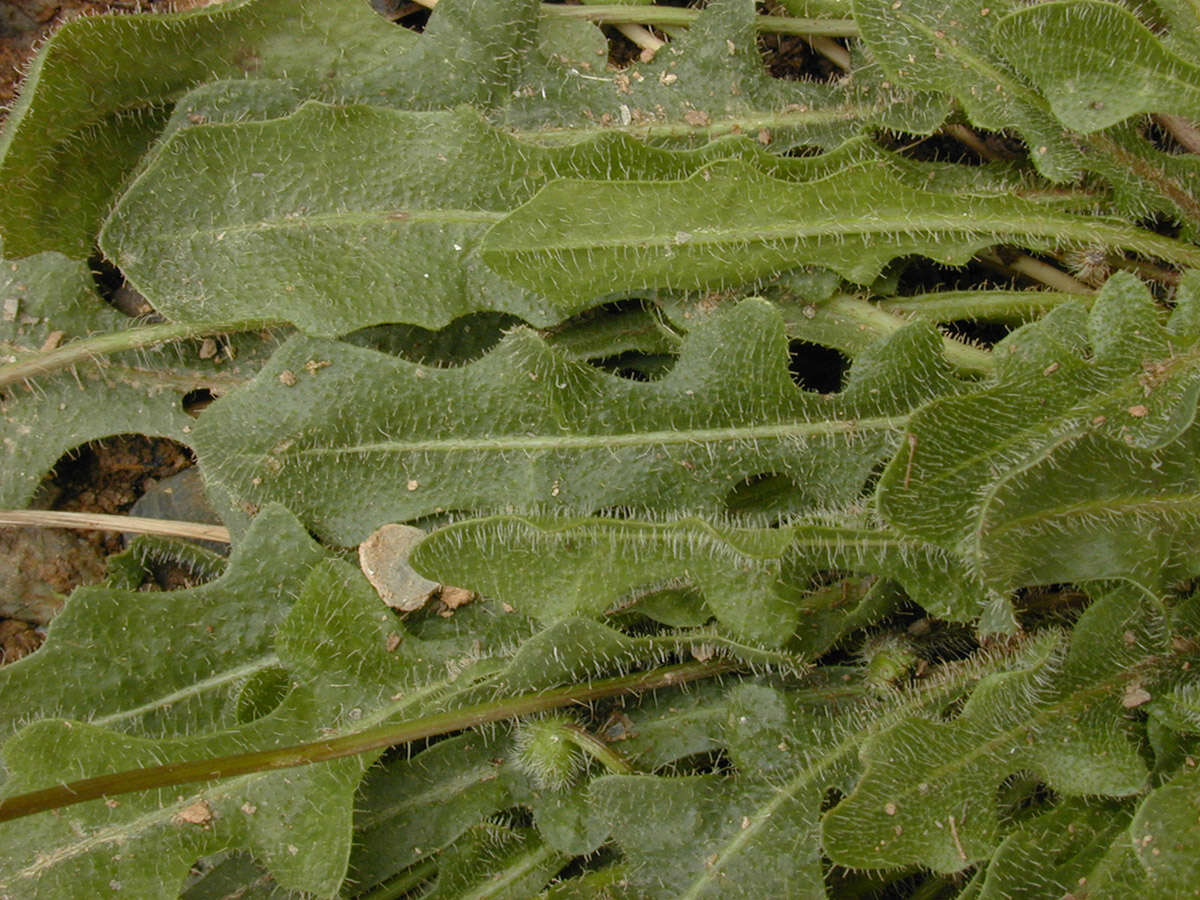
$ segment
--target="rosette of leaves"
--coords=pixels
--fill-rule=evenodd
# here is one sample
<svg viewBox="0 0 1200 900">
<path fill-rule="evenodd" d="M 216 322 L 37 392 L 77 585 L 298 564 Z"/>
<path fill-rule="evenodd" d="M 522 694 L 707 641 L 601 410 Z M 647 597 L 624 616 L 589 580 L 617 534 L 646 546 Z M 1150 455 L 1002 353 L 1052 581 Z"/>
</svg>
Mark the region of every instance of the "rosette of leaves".
<svg viewBox="0 0 1200 900">
<path fill-rule="evenodd" d="M 119 579 L 75 591 L 38 654 L 0 670 L 0 815 L 36 814 L 0 825 L 0 895 L 179 897 L 998 897 L 1182 895 L 1196 885 L 1197 738 L 1197 339 L 1199 335 L 1196 9 L 1172 0 L 1148 8 L 1086 0 L 1036 4 L 713 0 L 698 10 L 642 4 L 540 4 L 531 0 L 440 0 L 417 35 L 350 0 L 237 0 L 179 14 L 76 20 L 44 44 L 0 138 L 1 498 L 23 507 L 64 451 L 122 431 L 169 436 L 192 450 L 235 540 L 224 571 L 180 592 L 140 592 Z M 427 529 L 409 562 L 445 589 L 405 617 L 386 607 L 349 560 L 351 547 L 393 521 Z M 97 259 L 113 265 L 163 321 L 129 322 L 102 301 L 89 278 Z M 774 77 L 782 58 L 814 45 L 829 57 L 799 78 Z M 946 267 L 997 265 L 1006 283 L 954 285 Z M 649 45 L 631 60 L 609 23 Z"/>
</svg>

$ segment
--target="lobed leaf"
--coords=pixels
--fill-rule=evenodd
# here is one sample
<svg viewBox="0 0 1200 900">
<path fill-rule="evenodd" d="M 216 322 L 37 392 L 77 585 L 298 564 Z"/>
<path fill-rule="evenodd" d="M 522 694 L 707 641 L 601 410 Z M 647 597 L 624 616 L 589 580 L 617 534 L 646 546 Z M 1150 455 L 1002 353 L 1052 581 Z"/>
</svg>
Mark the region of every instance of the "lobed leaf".
<svg viewBox="0 0 1200 900">
<path fill-rule="evenodd" d="M 843 397 L 832 400 L 796 389 L 787 372 L 786 336 L 777 313 L 764 301 L 747 300 L 692 331 L 672 372 L 650 384 L 625 380 L 565 359 L 528 332 L 517 331 L 480 361 L 455 369 L 431 369 L 337 343 L 295 340 L 284 346 L 254 383 L 212 405 L 191 438 L 209 479 L 252 505 L 286 498 L 319 533 L 343 544 L 355 544 L 380 525 L 458 509 L 591 513 L 614 506 L 651 507 L 666 500 L 677 510 L 717 510 L 729 488 L 749 477 L 772 471 L 803 487 L 809 502 L 823 507 L 857 498 L 873 465 L 891 453 L 907 410 L 952 382 L 937 356 L 940 340 L 920 325 L 897 335 L 889 351 L 861 363 L 861 378 L 852 376 Z"/>
<path fill-rule="evenodd" d="M 260 772 L 200 787 L 187 795 L 168 789 L 76 805 L 66 816 L 44 814 L 3 832 L 4 850 L 0 879 L 14 897 L 53 897 L 77 891 L 101 895 L 117 889 L 148 897 L 179 888 L 194 859 L 232 848 L 249 848 L 284 888 L 332 895 L 346 875 L 354 790 L 373 756 L 368 754 L 283 772 Z M 386 653 L 384 628 L 390 615 L 362 578 L 343 564 L 326 562 L 315 565 L 274 636 L 275 654 L 291 680 L 277 706 L 258 719 L 229 725 L 197 720 L 190 729 L 180 722 L 163 737 L 141 737 L 105 728 L 97 720 L 45 719 L 24 728 L 3 745 L 9 795 L 85 776 L 142 766 L 232 754 L 254 748 L 285 746 L 364 726 L 387 699 L 387 683 L 395 683 L 404 663 Z M 202 636 L 209 634 L 201 621 L 192 627 Z M 261 603 L 261 593 L 239 599 Z M 190 619 L 195 611 L 175 607 Z M 199 680 L 189 672 L 188 685 Z"/>
<path fill-rule="evenodd" d="M 1049 811 L 1024 822 L 1001 843 L 988 865 L 977 895 L 982 900 L 1032 900 L 1057 893 L 1066 894 L 1085 885 L 1089 896 L 1120 896 L 1120 890 L 1136 891 L 1139 874 L 1134 867 L 1114 866 L 1114 849 L 1127 842 L 1131 810 L 1129 802 L 1093 801 L 1070 798 Z M 1127 862 L 1133 862 L 1130 851 Z"/>
<path fill-rule="evenodd" d="M 962 265 L 982 248 L 1006 242 L 1043 250 L 1091 243 L 1131 250 L 1189 265 L 1200 265 L 1200 255 L 1194 247 L 1108 219 L 1070 215 L 1013 197 L 994 197 L 911 189 L 883 171 L 850 169 L 800 184 L 767 177 L 747 163 L 729 162 L 706 168 L 684 181 L 554 181 L 492 227 L 483 240 L 482 261 L 504 276 L 555 299 L 652 288 L 685 289 L 727 289 L 804 265 L 828 266 L 852 282 L 871 283 L 892 259 L 919 254 L 949 265 Z"/>
<path fill-rule="evenodd" d="M 1139 807 L 1130 826 L 1130 837 L 1135 854 L 1145 872 L 1145 885 L 1151 891 L 1182 896 L 1194 891 L 1200 875 L 1196 851 L 1200 836 L 1197 811 L 1200 806 L 1200 777 L 1191 771 L 1181 774 L 1149 794 Z"/>
<path fill-rule="evenodd" d="M 1191 301 L 1184 293 L 1173 325 L 1163 326 L 1146 291 L 1131 275 L 1112 276 L 1088 313 L 1068 304 L 1008 336 L 993 352 L 999 364 L 997 383 L 966 396 L 934 400 L 912 417 L 909 446 L 891 461 L 880 483 L 878 501 L 883 518 L 894 527 L 962 554 L 976 575 L 1000 591 L 1019 584 L 1111 577 L 1138 578 L 1149 584 L 1195 567 L 1188 545 L 1194 525 L 1193 421 L 1200 384 L 1194 361 Z"/>
<path fill-rule="evenodd" d="M 474 110 L 422 113 L 358 106 L 332 107 L 310 102 L 289 117 L 272 121 L 196 126 L 174 133 L 122 197 L 100 238 L 101 247 L 159 312 L 175 322 L 200 322 L 275 319 L 291 322 L 312 334 L 335 335 L 378 323 L 404 323 L 438 329 L 467 313 L 503 311 L 542 327 L 596 303 L 596 290 L 548 301 L 499 277 L 481 263 L 477 249 L 485 230 L 555 177 L 681 177 L 709 161 L 731 155 L 763 154 L 745 139 L 731 138 L 697 151 L 660 151 L 615 133 L 559 148 L 542 148 L 489 127 Z M 370 159 L 370 166 L 342 166 L 348 158 Z"/>
<path fill-rule="evenodd" d="M 234 552 L 222 577 L 197 587 L 168 593 L 145 593 L 96 587 L 82 588 L 73 593 L 64 609 L 54 620 L 44 646 L 38 653 L 0 669 L 0 721 L 5 737 L 22 724 L 41 717 L 86 720 L 112 730 L 149 738 L 175 737 L 237 725 L 237 701 L 254 679 L 278 671 L 281 663 L 273 647 L 275 630 L 287 615 L 309 571 L 325 555 L 285 509 L 265 508 Z M 157 624 L 183 618 L 187 621 L 170 630 Z M 289 558 L 290 566 L 281 569 L 271 563 L 277 558 Z"/>
<path fill-rule="evenodd" d="M 824 817 L 825 851 L 835 863 L 856 867 L 879 868 L 917 864 L 952 873 L 993 855 L 1004 833 L 996 796 L 1003 779 L 1026 770 L 1064 796 L 1129 796 L 1142 790 L 1148 773 L 1124 719 L 1118 695 L 1134 671 L 1153 664 L 1153 655 L 1165 642 L 1160 611 L 1135 589 L 1126 588 L 1099 598 L 1077 623 L 1069 650 L 1051 633 L 1031 641 L 1024 662 L 1006 673 L 990 675 L 979 684 L 957 718 L 947 722 L 912 717 L 866 742 L 861 749 L 866 771 L 852 793 Z"/>
<path fill-rule="evenodd" d="M 1082 155 L 1064 136 L 1046 101 L 1022 81 L 1009 65 L 1001 49 L 1010 46 L 997 39 L 998 22 L 1018 5 L 1010 2 L 980 4 L 970 0 L 903 0 L 897 7 L 894 0 L 854 0 L 855 19 L 867 48 L 891 79 L 912 89 L 942 92 L 955 98 L 976 127 L 992 130 L 1016 129 L 1032 150 L 1032 160 L 1040 173 L 1054 181 L 1071 181 L 1081 167 Z"/>
</svg>

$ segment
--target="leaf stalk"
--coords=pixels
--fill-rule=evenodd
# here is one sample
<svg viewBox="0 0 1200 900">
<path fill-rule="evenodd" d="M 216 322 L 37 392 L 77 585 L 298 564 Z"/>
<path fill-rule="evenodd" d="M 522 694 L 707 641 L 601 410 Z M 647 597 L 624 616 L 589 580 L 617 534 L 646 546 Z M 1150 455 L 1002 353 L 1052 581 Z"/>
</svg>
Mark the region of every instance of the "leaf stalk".
<svg viewBox="0 0 1200 900">
<path fill-rule="evenodd" d="M 356 755 L 495 722 L 619 695 L 671 687 L 731 671 L 736 665 L 723 659 L 704 662 L 685 663 L 603 680 L 481 704 L 400 723 L 379 726 L 337 738 L 273 749 L 129 770 L 70 782 L 0 800 L 0 821 L 6 821 L 103 797 L 307 765 Z"/>
</svg>

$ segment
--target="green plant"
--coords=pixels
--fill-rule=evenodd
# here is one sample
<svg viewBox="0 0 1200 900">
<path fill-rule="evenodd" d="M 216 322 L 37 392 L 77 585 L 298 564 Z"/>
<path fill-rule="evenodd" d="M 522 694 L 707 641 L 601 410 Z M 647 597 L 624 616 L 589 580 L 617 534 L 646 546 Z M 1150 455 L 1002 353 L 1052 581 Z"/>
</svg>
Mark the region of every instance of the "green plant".
<svg viewBox="0 0 1200 900">
<path fill-rule="evenodd" d="M 240 0 L 181 14 L 80 19 L 62 28 L 37 55 L 0 139 L 2 506 L 24 508 L 62 453 L 124 431 L 172 438 L 191 448 L 234 546 L 228 564 L 160 540 L 113 561 L 110 583 L 75 590 L 38 653 L 0 670 L 1 815 L 0 836 L 0 896 L 269 897 L 1184 897 L 1200 883 L 1197 681 L 1200 555 L 1200 138 L 1200 35 L 1194 5 L 867 0 L 711 1 L 700 11 L 643 4 L 568 6 L 520 0 L 440 0 L 421 35 L 391 24 L 357 0 Z M 385 606 L 347 551 L 396 521 L 427 530 L 409 561 L 426 579 L 479 592 L 473 603 L 432 602 L 403 616 Z M 756 43 L 759 35 L 808 35 L 833 78 L 773 79 Z M 97 296 L 87 260 L 111 262 L 165 322 L 129 321 Z M 147 556 L 185 559 L 204 583 L 171 593 L 138 591 Z M 621 24 L 643 54 L 618 70 L 599 22 Z M 195 417 L 181 402 L 198 389 L 219 398 Z"/>
</svg>

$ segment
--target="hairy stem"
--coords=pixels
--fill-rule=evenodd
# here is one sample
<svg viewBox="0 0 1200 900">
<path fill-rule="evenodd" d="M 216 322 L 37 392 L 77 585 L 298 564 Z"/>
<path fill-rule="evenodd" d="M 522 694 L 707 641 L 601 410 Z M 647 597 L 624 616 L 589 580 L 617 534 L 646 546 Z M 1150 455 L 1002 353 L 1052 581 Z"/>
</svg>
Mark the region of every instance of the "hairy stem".
<svg viewBox="0 0 1200 900">
<path fill-rule="evenodd" d="M 1001 254 L 993 250 L 977 255 L 981 261 L 1003 271 L 1018 274 L 1039 282 L 1057 291 L 1081 295 L 1093 295 L 1095 290 L 1067 273 L 1049 264 L 1023 253 Z"/>
<path fill-rule="evenodd" d="M 1089 304 L 1089 297 L 1080 294 L 1058 291 L 979 290 L 969 291 L 936 292 L 881 300 L 875 305 L 896 315 L 938 322 L 977 321 L 1026 322 L 1037 318 L 1056 306 L 1073 301 Z"/>
<path fill-rule="evenodd" d="M 347 757 L 494 722 L 613 696 L 674 686 L 730 671 L 735 665 L 722 659 L 696 663 L 686 663 L 533 694 L 527 694 L 395 724 L 379 726 L 340 737 L 276 749 L 251 752 L 204 760 L 171 763 L 84 779 L 0 800 L 0 821 L 6 821 L 103 797 L 307 765 Z"/>
<path fill-rule="evenodd" d="M 436 861 L 432 859 L 426 859 L 404 871 L 389 881 L 380 885 L 366 894 L 359 896 L 358 900 L 397 900 L 424 882 L 428 881 L 436 874 L 438 867 Z"/>
<path fill-rule="evenodd" d="M 636 770 L 627 760 L 611 748 L 603 741 L 578 726 L 566 726 L 564 730 L 573 744 L 586 754 L 601 764 L 609 773 L 624 775 L 634 774 Z"/>
<path fill-rule="evenodd" d="M 658 50 L 665 46 L 666 42 L 656 37 L 643 25 L 628 23 L 622 23 L 615 26 L 619 32 L 643 51 L 643 59 L 650 60 Z"/>
<path fill-rule="evenodd" d="M 1182 116 L 1166 114 L 1156 114 L 1153 118 L 1163 128 L 1171 134 L 1172 138 L 1190 153 L 1195 154 L 1200 154 L 1200 128 Z"/>
<path fill-rule="evenodd" d="M 0 387 L 43 375 L 103 356 L 180 340 L 273 327 L 284 323 L 254 320 L 222 323 L 182 324 L 172 323 L 143 326 L 82 338 L 45 352 L 37 353 L 0 366 Z"/>
</svg>

